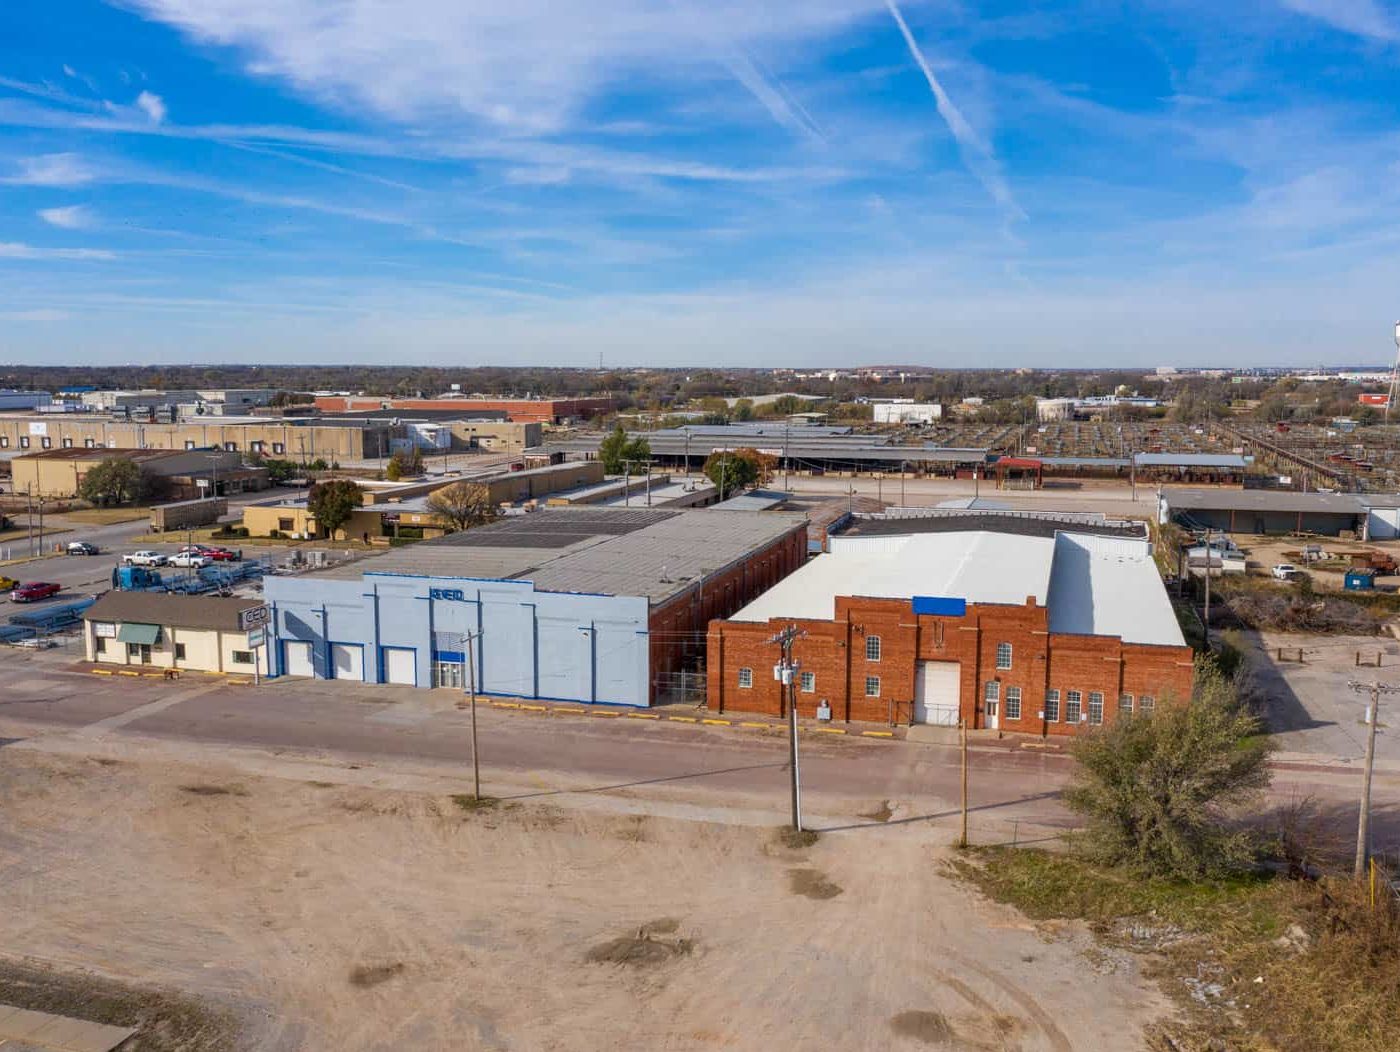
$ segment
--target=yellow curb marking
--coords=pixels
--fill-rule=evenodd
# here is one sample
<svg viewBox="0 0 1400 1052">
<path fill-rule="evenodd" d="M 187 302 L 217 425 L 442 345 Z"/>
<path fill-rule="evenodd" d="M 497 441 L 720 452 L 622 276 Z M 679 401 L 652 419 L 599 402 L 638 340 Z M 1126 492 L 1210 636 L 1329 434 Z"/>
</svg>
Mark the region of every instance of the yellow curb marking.
<svg viewBox="0 0 1400 1052">
<path fill-rule="evenodd" d="M 818 727 L 813 729 L 818 733 L 822 733 L 842 735 L 848 733 L 843 729 L 823 727 Z"/>
<path fill-rule="evenodd" d="M 766 729 L 771 725 L 760 722 L 741 721 L 738 726 L 749 728 Z"/>
<path fill-rule="evenodd" d="M 587 710 L 580 708 L 555 708 L 551 711 L 558 714 L 586 714 Z"/>
<path fill-rule="evenodd" d="M 651 713 L 632 712 L 626 714 L 629 718 L 640 719 L 658 720 L 661 718 L 659 714 Z"/>
<path fill-rule="evenodd" d="M 707 725 L 713 725 L 728 726 L 732 725 L 732 721 L 721 719 L 707 719 L 702 720 L 701 722 Z"/>
<path fill-rule="evenodd" d="M 540 705 L 522 704 L 518 706 L 521 710 L 538 711 L 546 711 L 548 706 Z"/>
<path fill-rule="evenodd" d="M 893 732 L 883 731 L 864 731 L 860 733 L 864 736 L 883 738 L 894 738 Z"/>
<path fill-rule="evenodd" d="M 681 716 L 668 716 L 667 720 L 678 722 L 695 723 L 699 722 L 698 718 Z"/>
</svg>

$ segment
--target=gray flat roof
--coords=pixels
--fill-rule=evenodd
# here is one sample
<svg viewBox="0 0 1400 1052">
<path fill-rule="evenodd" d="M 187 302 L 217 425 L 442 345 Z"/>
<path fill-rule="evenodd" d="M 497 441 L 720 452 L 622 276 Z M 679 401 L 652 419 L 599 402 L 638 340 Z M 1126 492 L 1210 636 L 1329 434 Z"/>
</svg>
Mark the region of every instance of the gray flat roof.
<svg viewBox="0 0 1400 1052">
<path fill-rule="evenodd" d="M 777 507 L 791 498 L 792 494 L 783 491 L 756 489 L 724 500 L 712 506 L 712 510 L 739 511 L 765 511 Z"/>
<path fill-rule="evenodd" d="M 1242 470 L 1249 465 L 1243 456 L 1235 454 L 1195 453 L 1137 453 L 1134 458 L 1138 467 L 1166 467 L 1179 466 L 1224 468 Z"/>
<path fill-rule="evenodd" d="M 1363 499 L 1357 495 L 1336 493 L 1305 493 L 1281 490 L 1246 490 L 1171 489 L 1164 491 L 1164 498 L 1171 511 L 1212 510 L 1305 513 L 1326 513 L 1355 516 L 1364 513 Z"/>
<path fill-rule="evenodd" d="M 586 506 L 547 508 L 524 515 L 510 516 L 491 524 L 311 573 L 306 576 L 351 579 L 370 574 L 530 580 L 543 591 L 644 596 L 657 603 L 689 589 L 704 575 L 710 575 L 805 524 L 805 515 L 785 513 L 763 515 L 713 510 L 674 510 Z"/>
</svg>

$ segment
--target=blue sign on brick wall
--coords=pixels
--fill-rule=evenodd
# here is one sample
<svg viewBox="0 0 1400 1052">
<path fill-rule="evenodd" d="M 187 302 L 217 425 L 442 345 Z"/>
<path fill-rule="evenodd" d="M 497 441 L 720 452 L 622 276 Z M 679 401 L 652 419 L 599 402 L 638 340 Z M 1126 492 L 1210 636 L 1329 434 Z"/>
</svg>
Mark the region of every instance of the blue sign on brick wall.
<svg viewBox="0 0 1400 1052">
<path fill-rule="evenodd" d="M 912 601 L 913 612 L 917 615 L 964 616 L 966 612 L 966 600 L 962 598 L 923 596 L 913 596 Z"/>
</svg>

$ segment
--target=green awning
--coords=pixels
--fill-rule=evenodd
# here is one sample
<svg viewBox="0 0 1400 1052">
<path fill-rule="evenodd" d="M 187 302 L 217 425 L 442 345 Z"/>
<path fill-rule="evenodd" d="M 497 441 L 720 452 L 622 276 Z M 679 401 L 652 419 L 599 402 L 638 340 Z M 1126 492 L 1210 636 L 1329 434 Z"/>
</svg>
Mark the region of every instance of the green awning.
<svg viewBox="0 0 1400 1052">
<path fill-rule="evenodd" d="M 159 625 L 127 622 L 121 624 L 117 636 L 118 642 L 148 645 L 154 645 L 159 639 L 161 629 Z"/>
</svg>

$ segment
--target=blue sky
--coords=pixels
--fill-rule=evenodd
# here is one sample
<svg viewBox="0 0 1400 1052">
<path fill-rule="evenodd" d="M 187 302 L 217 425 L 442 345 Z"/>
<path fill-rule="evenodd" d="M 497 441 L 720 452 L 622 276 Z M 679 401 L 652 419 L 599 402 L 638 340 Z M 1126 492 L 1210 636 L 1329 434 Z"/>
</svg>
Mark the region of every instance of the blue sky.
<svg viewBox="0 0 1400 1052">
<path fill-rule="evenodd" d="M 1018 3 L 863 0 L 617 0 L 14 0 L 0 5 L 0 362 L 330 361 L 465 364 L 729 364 L 1123 365 L 1385 361 L 1400 308 L 1400 4 L 1392 0 L 1163 0 Z"/>
</svg>

